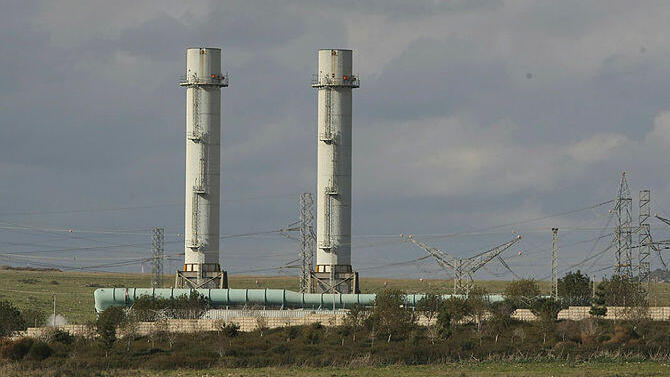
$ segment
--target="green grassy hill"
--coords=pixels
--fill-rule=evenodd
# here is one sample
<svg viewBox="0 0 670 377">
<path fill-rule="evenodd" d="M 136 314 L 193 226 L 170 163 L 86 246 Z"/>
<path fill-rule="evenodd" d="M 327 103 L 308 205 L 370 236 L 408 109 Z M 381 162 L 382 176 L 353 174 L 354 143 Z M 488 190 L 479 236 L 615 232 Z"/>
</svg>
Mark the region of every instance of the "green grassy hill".
<svg viewBox="0 0 670 377">
<path fill-rule="evenodd" d="M 51 313 L 53 309 L 53 297 L 55 293 L 57 313 L 63 316 L 71 323 L 84 323 L 95 318 L 93 296 L 94 289 L 101 287 L 149 287 L 151 278 L 149 274 L 94 273 L 86 272 L 25 271 L 0 270 L 0 299 L 8 299 L 21 309 L 31 308 Z M 401 289 L 407 292 L 437 292 L 450 293 L 453 286 L 452 281 L 436 280 L 369 278 L 362 277 L 360 281 L 362 293 L 372 293 L 381 290 L 384 286 Z M 231 288 L 275 288 L 297 290 L 297 277 L 275 276 L 230 276 L 229 281 Z M 658 283 L 653 286 L 652 305 L 670 306 L 670 283 Z M 478 281 L 478 285 L 482 286 L 492 293 L 501 293 L 508 282 L 502 281 Z M 549 293 L 549 282 L 538 282 L 543 293 Z M 165 276 L 166 288 L 173 282 L 174 276 Z"/>
</svg>

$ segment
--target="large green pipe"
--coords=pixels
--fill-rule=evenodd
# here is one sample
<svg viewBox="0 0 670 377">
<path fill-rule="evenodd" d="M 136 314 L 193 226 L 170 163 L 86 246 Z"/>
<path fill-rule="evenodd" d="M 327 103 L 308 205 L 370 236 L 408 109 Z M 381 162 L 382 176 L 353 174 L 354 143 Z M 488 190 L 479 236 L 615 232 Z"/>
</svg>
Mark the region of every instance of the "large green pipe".
<svg viewBox="0 0 670 377">
<path fill-rule="evenodd" d="M 265 306 L 286 308 L 323 309 L 349 308 L 355 304 L 360 304 L 366 306 L 371 306 L 376 296 L 375 294 L 325 294 L 302 293 L 281 289 L 198 289 L 194 290 L 186 289 L 154 288 L 101 288 L 95 290 L 94 295 L 96 312 L 100 312 L 111 306 L 131 306 L 136 299 L 145 296 L 168 299 L 190 294 L 192 291 L 196 291 L 201 295 L 210 299 L 214 307 Z M 406 294 L 404 303 L 411 308 L 426 294 Z M 503 299 L 500 295 L 488 295 L 489 301 L 499 301 Z M 445 300 L 453 295 L 441 295 Z"/>
</svg>

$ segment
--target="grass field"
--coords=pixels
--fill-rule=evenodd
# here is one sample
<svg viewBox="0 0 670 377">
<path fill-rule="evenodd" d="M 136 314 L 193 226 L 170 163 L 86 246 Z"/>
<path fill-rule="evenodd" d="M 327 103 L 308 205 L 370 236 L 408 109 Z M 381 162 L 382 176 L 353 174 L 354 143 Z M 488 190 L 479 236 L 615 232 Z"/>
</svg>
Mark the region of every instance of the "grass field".
<svg viewBox="0 0 670 377">
<path fill-rule="evenodd" d="M 448 377 L 551 377 L 616 376 L 620 377 L 645 376 L 670 376 L 670 364 L 666 362 L 645 361 L 641 362 L 591 362 L 574 364 L 563 362 L 500 362 L 473 362 L 427 366 L 406 366 L 398 365 L 382 367 L 338 368 L 268 368 L 222 369 L 153 371 L 145 370 L 101 371 L 97 376 L 133 377 L 137 376 L 160 377 L 174 376 L 191 377 L 266 377 L 289 376 L 322 377 L 368 376 L 391 377 L 441 376 Z M 19 369 L 11 365 L 0 366 L 0 374 L 21 377 L 31 377 L 35 376 L 46 377 L 50 376 L 49 371 Z"/>
<path fill-rule="evenodd" d="M 94 319 L 93 291 L 99 287 L 150 287 L 150 274 L 93 273 L 85 272 L 56 272 L 0 270 L 0 299 L 8 299 L 21 309 L 26 308 L 38 309 L 50 313 L 53 309 L 53 295 L 56 295 L 57 313 L 63 316 L 71 323 L 83 323 Z M 377 292 L 386 286 L 401 289 L 407 292 L 439 292 L 450 293 L 453 282 L 445 280 L 434 280 L 367 278 L 363 277 L 359 282 L 363 293 Z M 232 288 L 279 288 L 297 290 L 297 278 L 282 276 L 259 276 L 255 277 L 245 276 L 231 276 L 229 283 Z M 670 284 L 666 283 L 654 284 L 652 305 L 670 306 Z M 492 293 L 502 292 L 508 282 L 502 281 L 481 281 L 477 283 Z M 541 281 L 539 284 L 542 291 L 548 293 L 550 283 Z M 173 281 L 173 276 L 165 276 L 166 286 Z"/>
</svg>

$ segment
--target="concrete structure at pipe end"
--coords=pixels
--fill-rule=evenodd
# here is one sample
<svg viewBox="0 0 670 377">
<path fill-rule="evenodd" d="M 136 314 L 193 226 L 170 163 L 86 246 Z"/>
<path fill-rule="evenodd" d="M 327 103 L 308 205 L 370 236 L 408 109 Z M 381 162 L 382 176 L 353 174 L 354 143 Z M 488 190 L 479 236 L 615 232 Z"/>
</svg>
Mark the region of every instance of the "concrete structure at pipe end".
<svg viewBox="0 0 670 377">
<path fill-rule="evenodd" d="M 318 89 L 318 101 L 317 122 L 318 126 L 317 199 L 317 245 L 315 269 L 312 273 L 313 290 L 317 292 L 338 293 L 358 293 L 358 274 L 353 271 L 351 263 L 351 197 L 352 157 L 352 88 L 359 88 L 359 79 L 353 72 L 352 50 L 324 49 L 318 51 L 318 72 L 313 78 L 311 86 Z"/>
<path fill-rule="evenodd" d="M 221 72 L 221 48 L 187 48 L 186 57 L 186 71 L 179 85 L 186 88 L 186 124 L 185 223 L 184 237 L 185 245 L 185 259 L 182 272 L 177 270 L 175 286 L 186 288 L 227 288 L 227 273 L 220 268 L 219 253 L 220 172 L 221 104 L 221 87 L 228 87 L 228 75 Z"/>
<path fill-rule="evenodd" d="M 345 309 L 357 304 L 365 306 L 372 306 L 377 294 L 340 294 L 318 293 L 303 293 L 281 289 L 194 289 L 146 288 L 100 288 L 95 290 L 94 295 L 96 312 L 100 312 L 111 306 L 132 306 L 135 300 L 145 296 L 155 298 L 169 299 L 187 295 L 196 292 L 209 299 L 214 308 L 253 307 L 288 309 Z M 417 303 L 426 294 L 406 294 L 404 304 L 408 307 L 415 307 Z M 487 295 L 488 302 L 498 302 L 504 299 L 501 295 Z M 446 300 L 454 295 L 446 294 L 441 297 Z"/>
</svg>

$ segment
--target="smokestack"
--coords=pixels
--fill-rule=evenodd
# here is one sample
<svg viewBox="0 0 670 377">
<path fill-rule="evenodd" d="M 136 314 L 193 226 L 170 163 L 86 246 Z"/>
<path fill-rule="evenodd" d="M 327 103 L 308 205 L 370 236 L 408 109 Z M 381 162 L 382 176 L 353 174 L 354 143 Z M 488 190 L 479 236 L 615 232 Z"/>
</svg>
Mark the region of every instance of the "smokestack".
<svg viewBox="0 0 670 377">
<path fill-rule="evenodd" d="M 177 271 L 176 286 L 186 288 L 227 288 L 227 275 L 221 268 L 219 262 L 219 223 L 220 201 L 220 144 L 221 122 L 220 117 L 221 87 L 228 87 L 228 76 L 221 73 L 221 48 L 187 48 L 186 73 L 179 85 L 187 88 L 186 103 L 186 175 L 185 210 L 185 258 L 183 271 Z"/>
<path fill-rule="evenodd" d="M 316 265 L 314 273 L 317 292 L 358 293 L 358 274 L 353 272 L 351 264 L 351 172 L 352 150 L 352 89 L 360 87 L 358 78 L 352 74 L 352 50 L 327 49 L 318 51 L 318 72 L 311 85 L 318 90 L 318 142 L 317 199 L 317 246 Z"/>
</svg>

